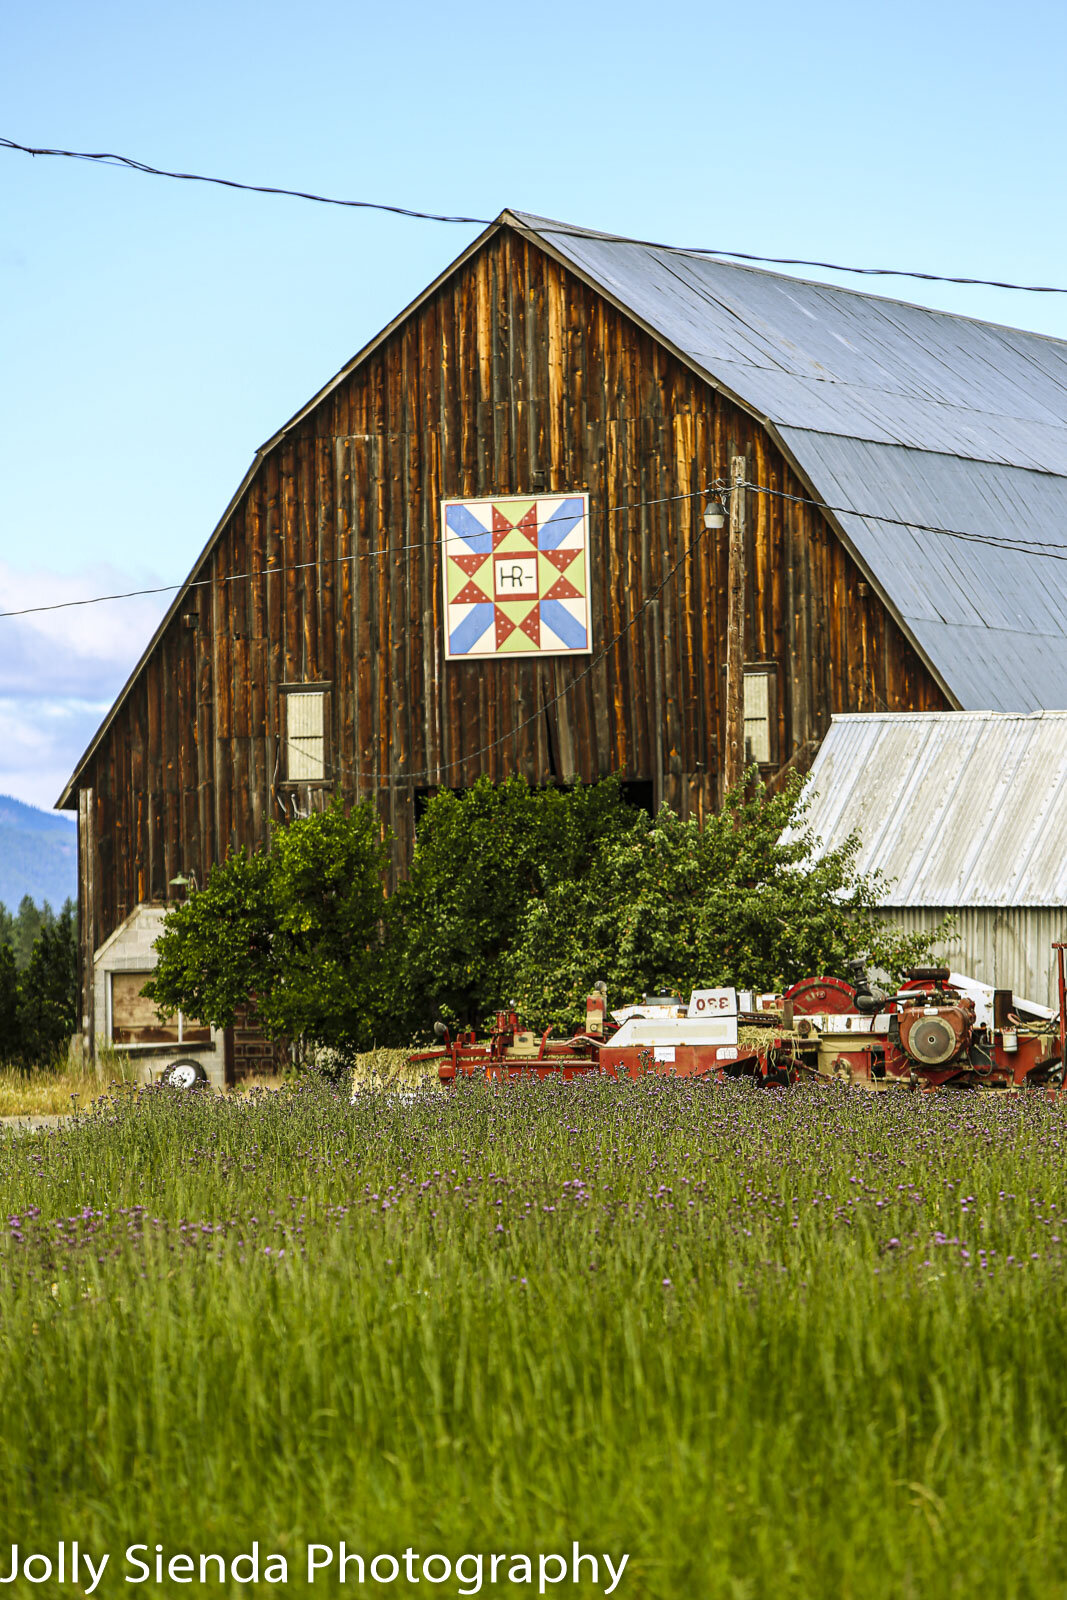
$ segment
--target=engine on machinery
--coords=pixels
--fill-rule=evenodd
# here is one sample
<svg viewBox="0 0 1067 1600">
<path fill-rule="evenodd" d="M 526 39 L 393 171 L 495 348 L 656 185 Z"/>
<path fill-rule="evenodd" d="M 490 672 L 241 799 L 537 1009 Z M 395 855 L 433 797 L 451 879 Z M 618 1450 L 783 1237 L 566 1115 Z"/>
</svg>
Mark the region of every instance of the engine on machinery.
<svg viewBox="0 0 1067 1600">
<path fill-rule="evenodd" d="M 948 967 L 915 968 L 907 974 L 902 990 L 890 1004 L 891 1015 L 885 1043 L 885 1069 L 887 1076 L 943 1082 L 965 1070 L 987 1076 L 992 1063 L 986 1029 L 977 1029 L 974 1000 L 950 985 Z"/>
<path fill-rule="evenodd" d="M 1054 1081 L 1062 1074 L 1062 1046 L 1057 1051 L 1055 1031 L 1050 1025 L 1024 1031 L 1014 1013 L 1014 1001 L 1009 991 L 995 990 L 993 1024 L 977 1023 L 974 999 L 951 984 L 948 968 L 917 968 L 908 973 L 901 991 L 889 1001 L 883 1061 L 887 1078 L 907 1079 L 914 1085 L 958 1084 L 1003 1087 Z"/>
<path fill-rule="evenodd" d="M 898 1030 L 901 1049 L 917 1065 L 927 1068 L 941 1068 L 969 1051 L 975 1028 L 975 1005 L 971 998 L 941 989 L 902 998 L 898 1003 Z"/>
<path fill-rule="evenodd" d="M 438 1048 L 410 1056 L 411 1063 L 436 1062 L 442 1084 L 473 1076 L 568 1081 L 588 1075 L 639 1077 L 647 1073 L 673 1077 L 750 1077 L 757 1085 L 840 1082 L 872 1090 L 951 1087 L 1011 1091 L 1027 1087 L 1062 1093 L 1067 1087 L 1067 942 L 1055 944 L 1060 1005 L 1057 1015 L 1016 1001 L 1010 990 L 989 988 L 941 967 L 913 968 L 894 993 L 873 986 L 861 962 L 851 963 L 848 979 L 820 975 L 801 979 L 783 994 L 758 996 L 726 986 L 693 990 L 688 1005 L 677 995 L 653 995 L 608 1014 L 603 983 L 587 997 L 584 1028 L 563 1039 L 523 1029 L 514 1004 L 499 1012 L 485 1038 L 466 1027 L 452 1036 L 442 1022 L 435 1026 Z"/>
</svg>

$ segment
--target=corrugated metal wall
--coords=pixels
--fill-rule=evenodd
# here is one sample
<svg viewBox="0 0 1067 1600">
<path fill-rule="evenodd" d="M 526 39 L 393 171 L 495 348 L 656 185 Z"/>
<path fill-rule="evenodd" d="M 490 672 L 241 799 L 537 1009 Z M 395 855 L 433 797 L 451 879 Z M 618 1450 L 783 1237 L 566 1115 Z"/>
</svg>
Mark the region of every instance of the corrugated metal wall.
<svg viewBox="0 0 1067 1600">
<path fill-rule="evenodd" d="M 1018 996 L 1058 1008 L 1058 1000 L 1053 941 L 1067 939 L 1067 908 L 968 908 L 958 911 L 948 908 L 909 909 L 885 907 L 879 913 L 885 922 L 910 933 L 928 929 L 952 913 L 957 918 L 954 933 L 938 950 L 952 968 L 993 986 L 1011 988 Z"/>
</svg>

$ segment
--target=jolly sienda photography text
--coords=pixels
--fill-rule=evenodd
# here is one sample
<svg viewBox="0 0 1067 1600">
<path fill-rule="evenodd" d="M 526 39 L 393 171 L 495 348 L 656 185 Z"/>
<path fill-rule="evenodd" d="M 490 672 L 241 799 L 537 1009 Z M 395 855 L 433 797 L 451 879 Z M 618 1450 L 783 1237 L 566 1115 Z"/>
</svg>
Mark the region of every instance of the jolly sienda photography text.
<svg viewBox="0 0 1067 1600">
<path fill-rule="evenodd" d="M 287 1586 L 291 1577 L 312 1585 L 319 1579 L 336 1591 L 337 1585 L 384 1587 L 398 1583 L 454 1584 L 459 1595 L 471 1596 L 498 1585 L 525 1587 L 542 1596 L 562 1585 L 593 1584 L 609 1596 L 617 1590 L 630 1556 L 585 1552 L 575 1540 L 569 1553 L 465 1553 L 453 1558 L 436 1552 L 424 1556 L 409 1546 L 404 1552 L 367 1555 L 348 1549 L 346 1544 L 308 1543 L 300 1557 L 262 1550 L 258 1540 L 238 1555 L 173 1551 L 158 1543 L 133 1543 L 118 1555 L 65 1540 L 47 1549 L 33 1550 L 14 1544 L 0 1548 L 0 1584 L 22 1583 L 48 1585 L 47 1594 L 64 1585 L 86 1595 L 114 1593 L 117 1581 L 133 1586 L 166 1584 L 204 1586 L 227 1583 Z"/>
</svg>

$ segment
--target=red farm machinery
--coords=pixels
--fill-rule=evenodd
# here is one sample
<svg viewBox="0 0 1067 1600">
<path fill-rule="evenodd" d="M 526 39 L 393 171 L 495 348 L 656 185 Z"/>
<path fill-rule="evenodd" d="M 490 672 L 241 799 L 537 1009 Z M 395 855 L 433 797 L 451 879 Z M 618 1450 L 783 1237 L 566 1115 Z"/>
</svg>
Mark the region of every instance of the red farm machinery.
<svg viewBox="0 0 1067 1600">
<path fill-rule="evenodd" d="M 1010 991 L 984 987 L 940 967 L 914 968 L 897 990 L 886 994 L 872 987 L 857 969 L 851 982 L 829 977 L 804 978 L 781 995 L 760 995 L 723 988 L 694 991 L 687 1005 L 679 996 L 654 996 L 609 1015 L 602 985 L 588 997 L 585 1028 L 566 1038 L 525 1030 L 514 1007 L 498 1013 L 489 1035 L 479 1039 L 472 1028 L 451 1032 L 438 1023 L 438 1048 L 412 1056 L 412 1061 L 435 1062 L 443 1084 L 480 1075 L 492 1080 L 526 1078 L 570 1080 L 588 1075 L 637 1078 L 648 1073 L 677 1077 L 748 1078 L 758 1086 L 840 1082 L 876 1091 L 900 1088 L 931 1090 L 944 1086 L 1009 1092 L 1024 1089 L 1062 1090 L 1067 1084 L 1064 945 L 1056 945 L 1060 1003 L 1058 1016 L 1033 1007 L 1023 1016 Z"/>
</svg>

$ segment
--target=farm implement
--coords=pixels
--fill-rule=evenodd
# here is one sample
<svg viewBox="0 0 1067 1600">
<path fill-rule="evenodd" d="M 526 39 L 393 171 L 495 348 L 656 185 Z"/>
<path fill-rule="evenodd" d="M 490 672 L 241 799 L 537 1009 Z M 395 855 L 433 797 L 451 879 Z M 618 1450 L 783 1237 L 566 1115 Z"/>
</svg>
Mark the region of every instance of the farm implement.
<svg viewBox="0 0 1067 1600">
<path fill-rule="evenodd" d="M 1012 1092 L 1033 1087 L 1058 1092 L 1067 1086 L 1064 945 L 1056 945 L 1060 1006 L 1058 1015 L 1022 1015 L 1010 991 L 986 988 L 942 967 L 914 968 L 896 991 L 886 994 L 872 987 L 857 969 L 851 982 L 829 977 L 804 978 L 781 995 L 756 995 L 727 988 L 694 991 L 687 1005 L 679 996 L 653 996 L 608 1016 L 602 987 L 587 997 L 585 1028 L 564 1039 L 523 1029 L 514 1007 L 499 1012 L 488 1035 L 480 1039 L 472 1028 L 452 1032 L 437 1024 L 438 1048 L 411 1056 L 412 1062 L 436 1062 L 443 1084 L 479 1075 L 495 1081 L 518 1078 L 571 1080 L 595 1074 L 617 1079 L 654 1074 L 678 1077 L 747 1078 L 758 1086 L 840 1082 L 878 1091 L 899 1088 L 931 1090 L 944 1086 Z"/>
</svg>

